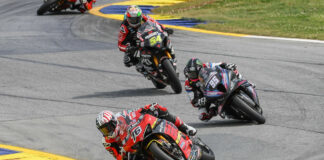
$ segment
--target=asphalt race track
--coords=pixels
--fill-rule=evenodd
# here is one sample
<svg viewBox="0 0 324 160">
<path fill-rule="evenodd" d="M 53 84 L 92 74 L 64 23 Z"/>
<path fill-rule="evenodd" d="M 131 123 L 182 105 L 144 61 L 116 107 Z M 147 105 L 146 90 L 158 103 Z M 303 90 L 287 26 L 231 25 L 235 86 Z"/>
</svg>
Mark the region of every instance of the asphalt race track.
<svg viewBox="0 0 324 160">
<path fill-rule="evenodd" d="M 320 160 L 324 159 L 324 44 L 316 43 L 257 39 L 212 35 L 176 30 L 172 40 L 177 56 L 180 79 L 184 84 L 183 68 L 189 57 L 198 57 L 204 61 L 222 61 L 236 63 L 240 72 L 248 79 L 257 84 L 257 89 L 267 122 L 263 125 L 258 125 L 232 120 L 223 120 L 216 117 L 207 123 L 199 121 L 197 111 L 190 105 L 185 92 L 175 95 L 169 86 L 162 90 L 155 89 L 152 83 L 144 78 L 132 68 L 125 68 L 122 62 L 123 54 L 117 50 L 117 37 L 120 21 L 110 20 L 88 14 L 79 14 L 75 12 L 67 12 L 59 14 L 40 16 L 36 16 L 36 11 L 41 4 L 42 0 L 1 0 L 0 6 L 0 143 L 34 149 L 66 156 L 82 160 L 108 160 L 113 158 L 102 147 L 100 134 L 95 127 L 95 117 L 101 110 L 109 109 L 115 112 L 125 109 L 136 108 L 153 102 L 157 102 L 169 108 L 170 112 L 180 116 L 184 121 L 199 129 L 198 135 L 213 149 L 218 159 L 225 160 Z M 106 1 L 95 5 L 110 3 L 114 1 Z"/>
</svg>

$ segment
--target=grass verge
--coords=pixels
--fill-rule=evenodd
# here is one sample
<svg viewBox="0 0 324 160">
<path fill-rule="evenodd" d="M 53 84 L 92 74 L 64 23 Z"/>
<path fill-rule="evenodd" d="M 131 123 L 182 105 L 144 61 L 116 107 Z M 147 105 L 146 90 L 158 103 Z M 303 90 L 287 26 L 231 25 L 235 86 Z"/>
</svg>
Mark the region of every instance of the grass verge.
<svg viewBox="0 0 324 160">
<path fill-rule="evenodd" d="M 192 18 L 208 22 L 206 24 L 201 24 L 194 27 L 197 28 L 225 32 L 240 33 L 256 35 L 273 36 L 297 38 L 315 39 L 324 40 L 324 0 L 188 0 L 187 2 L 178 4 L 171 6 L 160 7 L 153 10 L 153 13 L 171 15 L 190 19 Z"/>
</svg>

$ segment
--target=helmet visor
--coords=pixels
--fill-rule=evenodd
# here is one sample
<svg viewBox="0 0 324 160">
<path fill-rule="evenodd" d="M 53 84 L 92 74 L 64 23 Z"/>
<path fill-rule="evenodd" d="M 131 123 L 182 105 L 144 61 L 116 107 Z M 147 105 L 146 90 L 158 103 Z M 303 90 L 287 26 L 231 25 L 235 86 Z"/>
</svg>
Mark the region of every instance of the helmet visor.
<svg viewBox="0 0 324 160">
<path fill-rule="evenodd" d="M 188 72 L 188 78 L 191 79 L 197 79 L 198 78 L 198 74 L 195 72 Z"/>
<path fill-rule="evenodd" d="M 108 137 L 112 136 L 116 127 L 116 123 L 115 123 L 111 121 L 110 122 L 106 124 L 99 128 L 100 132 L 105 136 L 109 136 Z"/>
<path fill-rule="evenodd" d="M 142 18 L 140 17 L 127 17 L 127 21 L 131 24 L 136 25 L 140 23 Z"/>
</svg>

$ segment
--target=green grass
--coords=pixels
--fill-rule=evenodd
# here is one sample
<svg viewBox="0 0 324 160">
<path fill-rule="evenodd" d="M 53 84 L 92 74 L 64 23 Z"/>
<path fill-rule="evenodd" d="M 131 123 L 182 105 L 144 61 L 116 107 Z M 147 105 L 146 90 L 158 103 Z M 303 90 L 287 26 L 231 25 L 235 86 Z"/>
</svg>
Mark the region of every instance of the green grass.
<svg viewBox="0 0 324 160">
<path fill-rule="evenodd" d="M 256 35 L 273 36 L 298 38 L 315 39 L 324 40 L 324 0 L 188 0 L 188 2 L 178 4 L 171 6 L 160 7 L 153 10 L 154 13 L 164 14 L 177 16 L 185 18 L 193 18 L 209 22 L 206 24 L 201 24 L 194 27 L 197 28 L 226 32 L 250 34 Z"/>
</svg>

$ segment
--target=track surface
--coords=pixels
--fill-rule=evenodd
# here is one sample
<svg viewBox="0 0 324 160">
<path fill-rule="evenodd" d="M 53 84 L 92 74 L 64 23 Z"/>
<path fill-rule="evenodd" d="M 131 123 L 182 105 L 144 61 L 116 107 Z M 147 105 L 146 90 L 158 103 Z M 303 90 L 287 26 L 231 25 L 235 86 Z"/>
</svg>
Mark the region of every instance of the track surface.
<svg viewBox="0 0 324 160">
<path fill-rule="evenodd" d="M 229 120 L 223 120 L 216 118 L 207 123 L 199 121 L 197 112 L 189 103 L 185 93 L 175 95 L 169 87 L 163 90 L 156 90 L 151 83 L 135 72 L 135 68 L 127 68 L 122 65 L 122 58 L 123 54 L 117 50 L 117 33 L 120 22 L 106 19 L 87 14 L 76 14 L 72 12 L 56 15 L 36 16 L 36 11 L 42 0 L 12 0 L 0 2 L 0 143 L 30 148 L 63 155 L 83 160 L 113 159 L 101 146 L 101 137 L 95 126 L 95 118 L 97 113 L 106 108 L 116 112 L 126 108 L 139 107 L 152 102 L 157 102 L 169 108 L 170 112 L 180 116 L 183 120 L 199 129 L 199 134 L 213 149 L 218 159 L 227 160 L 239 159 L 304 160 L 324 159 L 323 149 L 324 145 L 324 44 L 253 39 L 210 35 L 180 31 L 176 30 L 172 40 L 177 52 L 178 63 L 180 74 L 186 62 L 190 57 L 198 57 L 205 61 L 210 60 L 236 63 L 244 76 L 255 83 L 267 121 L 265 125 L 257 125 Z M 184 75 L 179 78 L 184 82 Z"/>
</svg>

